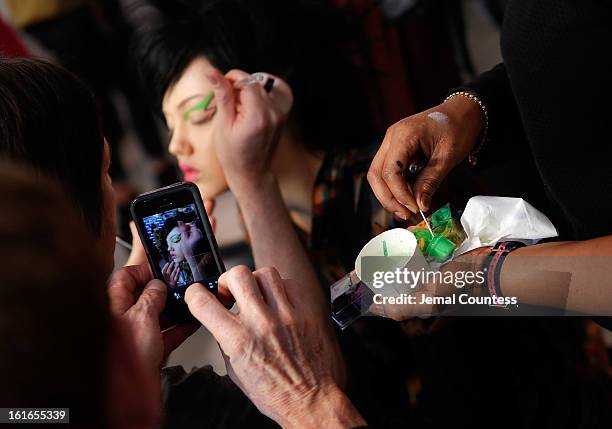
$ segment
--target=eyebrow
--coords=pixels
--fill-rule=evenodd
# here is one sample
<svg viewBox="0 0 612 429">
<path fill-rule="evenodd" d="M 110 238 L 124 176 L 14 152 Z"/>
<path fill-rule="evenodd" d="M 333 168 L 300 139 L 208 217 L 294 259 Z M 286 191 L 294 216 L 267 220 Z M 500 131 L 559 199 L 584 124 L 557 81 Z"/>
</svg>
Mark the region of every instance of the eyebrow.
<svg viewBox="0 0 612 429">
<path fill-rule="evenodd" d="M 205 97 L 208 95 L 204 94 L 196 94 L 182 100 L 177 106 L 177 109 L 182 107 L 183 106 L 189 101 L 195 98 L 201 97 Z"/>
<path fill-rule="evenodd" d="M 214 92 L 210 92 L 203 100 L 199 102 L 183 113 L 183 119 L 186 120 L 188 119 L 190 114 L 195 111 L 200 110 L 206 110 L 207 108 L 214 96 Z"/>
</svg>

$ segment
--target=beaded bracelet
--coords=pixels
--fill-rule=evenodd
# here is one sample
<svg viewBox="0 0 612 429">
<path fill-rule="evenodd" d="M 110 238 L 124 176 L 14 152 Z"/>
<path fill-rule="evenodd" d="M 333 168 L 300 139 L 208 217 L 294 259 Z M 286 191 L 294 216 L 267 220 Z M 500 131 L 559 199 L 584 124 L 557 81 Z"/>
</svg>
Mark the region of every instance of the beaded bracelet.
<svg viewBox="0 0 612 429">
<path fill-rule="evenodd" d="M 468 156 L 468 161 L 470 165 L 475 166 L 478 160 L 477 155 L 482 148 L 487 137 L 489 122 L 489 118 L 488 111 L 483 101 L 473 93 L 465 91 L 458 91 L 449 95 L 444 101 L 445 102 L 456 96 L 464 97 L 469 99 L 476 103 L 480 108 L 483 114 L 484 120 L 484 125 L 479 144 Z"/>
</svg>

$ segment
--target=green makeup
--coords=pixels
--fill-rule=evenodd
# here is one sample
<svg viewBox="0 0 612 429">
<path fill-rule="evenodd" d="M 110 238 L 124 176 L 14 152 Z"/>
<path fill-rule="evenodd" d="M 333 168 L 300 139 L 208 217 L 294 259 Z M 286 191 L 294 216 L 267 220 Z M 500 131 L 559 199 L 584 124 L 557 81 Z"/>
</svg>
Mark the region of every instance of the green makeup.
<svg viewBox="0 0 612 429">
<path fill-rule="evenodd" d="M 206 110 L 212 100 L 213 100 L 214 96 L 214 92 L 210 92 L 205 98 L 196 104 L 185 112 L 184 111 L 183 118 L 184 120 L 188 120 L 191 113 L 195 111 L 201 111 Z"/>
</svg>

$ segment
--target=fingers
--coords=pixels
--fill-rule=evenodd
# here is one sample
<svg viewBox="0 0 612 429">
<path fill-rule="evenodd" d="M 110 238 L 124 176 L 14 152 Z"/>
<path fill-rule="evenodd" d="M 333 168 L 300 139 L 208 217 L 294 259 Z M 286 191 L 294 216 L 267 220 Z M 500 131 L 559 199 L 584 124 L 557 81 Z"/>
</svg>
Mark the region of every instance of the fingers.
<svg viewBox="0 0 612 429">
<path fill-rule="evenodd" d="M 167 262 L 162 269 L 162 274 L 164 277 L 165 278 L 169 278 L 174 265 L 174 262 Z"/>
<path fill-rule="evenodd" d="M 241 105 L 245 105 L 254 100 L 249 97 L 249 92 L 253 94 L 258 93 L 261 97 L 256 97 L 257 102 L 262 102 L 267 104 L 274 111 L 276 116 L 272 118 L 273 122 L 281 122 L 288 114 L 292 107 L 294 97 L 291 87 L 282 79 L 277 76 L 267 73 L 261 72 L 252 74 L 248 74 L 241 70 L 234 69 L 227 73 L 225 77 L 234 82 L 234 88 L 240 91 Z M 273 86 L 268 92 L 264 88 L 268 79 L 273 79 Z M 243 93 L 243 89 L 250 86 L 256 87 L 257 91 L 250 91 Z M 242 111 L 241 106 L 239 104 L 236 111 Z M 261 79 L 255 80 L 252 78 L 261 76 Z M 246 98 L 242 97 L 246 94 Z"/>
<path fill-rule="evenodd" d="M 147 283 L 153 276 L 148 265 L 135 265 L 122 268 L 114 273 L 109 280 L 108 287 L 108 293 L 112 314 L 123 314 L 135 303 L 140 292 Z"/>
<path fill-rule="evenodd" d="M 393 213 L 398 217 L 402 219 L 407 220 L 410 216 L 409 210 L 397 201 L 382 178 L 380 174 L 374 171 L 370 170 L 366 176 L 374 194 L 383 207 L 388 211 Z"/>
<path fill-rule="evenodd" d="M 230 80 L 234 82 L 234 87 L 237 92 L 236 111 L 251 123 L 254 129 L 264 129 L 269 125 L 277 126 L 282 120 L 284 116 L 281 108 L 277 108 L 270 94 L 267 94 L 263 86 L 256 81 L 245 84 L 243 82 L 252 78 L 255 75 L 250 75 L 240 70 L 232 70 L 225 75 Z M 262 75 L 269 76 L 268 74 L 262 73 Z"/>
<path fill-rule="evenodd" d="M 226 347 L 230 347 L 237 337 L 241 332 L 241 327 L 238 318 L 230 312 L 217 300 L 215 296 L 199 283 L 194 283 L 188 287 L 185 296 L 185 300 L 191 313 L 197 319 L 209 330 L 216 340 L 226 352 L 231 353 Z"/>
<path fill-rule="evenodd" d="M 174 283 L 175 283 L 178 281 L 180 273 L 180 267 L 177 263 L 171 274 L 171 278 Z"/>
<path fill-rule="evenodd" d="M 227 125 L 233 124 L 235 115 L 235 105 L 234 90 L 231 82 L 227 79 L 216 69 L 211 69 L 206 76 L 212 86 L 217 104 L 217 116 Z"/>
<path fill-rule="evenodd" d="M 213 217 L 213 213 L 215 206 L 215 200 L 213 199 L 206 199 L 204 202 L 205 209 L 208 216 L 208 219 L 211 226 L 211 228 L 213 232 L 214 233 L 216 229 L 216 220 L 214 216 Z"/>
<path fill-rule="evenodd" d="M 135 223 L 132 221 L 130 221 L 129 226 L 132 236 L 132 249 L 128 258 L 124 266 L 147 264 L 147 259 L 146 252 L 142 243 L 139 236 Z"/>
<path fill-rule="evenodd" d="M 249 74 L 241 70 L 237 69 L 233 69 L 231 70 L 225 74 L 225 77 L 232 82 L 233 86 L 237 88 L 241 87 L 239 83 L 241 80 L 246 79 L 250 76 Z"/>
<path fill-rule="evenodd" d="M 375 195 L 386 209 L 401 217 L 400 213 L 409 216 L 408 210 L 415 213 L 420 209 L 425 210 L 429 208 L 433 194 L 437 189 L 440 182 L 450 169 L 447 163 L 436 164 L 435 154 L 432 154 L 428 164 L 418 176 L 412 188 L 408 183 L 405 176 L 405 172 L 412 162 L 416 160 L 420 152 L 426 144 L 421 139 L 426 138 L 431 138 L 429 130 L 419 127 L 418 117 L 410 117 L 399 122 L 388 129 L 380 149 L 374 158 L 368 174 L 368 179 Z"/>
<path fill-rule="evenodd" d="M 177 224 L 178 227 L 182 235 L 186 237 L 188 234 L 191 228 L 190 229 L 191 225 L 189 224 L 187 224 L 182 221 L 178 221 Z"/>
<path fill-rule="evenodd" d="M 415 194 L 419 205 L 423 211 L 427 211 L 429 208 L 434 194 L 437 190 L 444 179 L 448 174 L 454 165 L 447 161 L 446 155 L 436 150 L 427 164 L 419 174 L 416 179 L 414 185 Z"/>
<path fill-rule="evenodd" d="M 240 314 L 249 316 L 254 315 L 259 315 L 267 313 L 266 305 L 259 286 L 252 272 L 245 266 L 235 266 L 220 277 L 218 283 L 220 292 L 226 294 L 229 292 L 234 298 L 240 310 Z"/>
<path fill-rule="evenodd" d="M 148 282 L 135 305 L 137 309 L 152 317 L 157 318 L 165 307 L 167 293 L 167 289 L 165 284 L 159 280 L 155 279 Z"/>
<path fill-rule="evenodd" d="M 367 174 L 367 179 L 376 197 L 384 208 L 388 211 L 405 220 L 410 216 L 410 212 L 405 206 L 398 202 L 383 178 L 382 174 L 385 161 L 390 145 L 390 140 L 389 135 L 392 130 L 388 130 L 384 140 L 372 161 L 371 165 Z"/>
<path fill-rule="evenodd" d="M 414 213 L 418 212 L 418 208 L 414 197 L 404 173 L 411 161 L 418 152 L 419 146 L 418 140 L 414 137 L 409 137 L 403 141 L 391 141 L 382 167 L 381 174 L 388 188 L 398 202 Z"/>
<path fill-rule="evenodd" d="M 129 224 L 129 228 L 132 235 L 133 243 L 136 241 L 140 242 L 140 241 L 137 229 L 134 221 L 130 221 Z"/>
<path fill-rule="evenodd" d="M 246 116 L 252 117 L 256 119 L 258 118 L 262 119 L 265 118 L 265 112 L 270 113 L 274 108 L 270 100 L 265 93 L 265 90 L 259 85 L 245 85 L 240 91 L 238 95 L 239 101 L 241 106 L 253 106 L 253 108 L 246 109 L 242 112 Z M 263 124 L 255 124 L 258 125 L 263 129 Z"/>
<path fill-rule="evenodd" d="M 208 216 L 211 216 L 213 213 L 216 203 L 215 199 L 206 199 L 204 202 L 205 209 Z"/>
<path fill-rule="evenodd" d="M 263 296 L 266 303 L 270 306 L 281 321 L 289 320 L 293 312 L 293 309 L 287 296 L 283 281 L 276 269 L 269 267 L 256 270 L 253 274 L 260 287 Z"/>
</svg>

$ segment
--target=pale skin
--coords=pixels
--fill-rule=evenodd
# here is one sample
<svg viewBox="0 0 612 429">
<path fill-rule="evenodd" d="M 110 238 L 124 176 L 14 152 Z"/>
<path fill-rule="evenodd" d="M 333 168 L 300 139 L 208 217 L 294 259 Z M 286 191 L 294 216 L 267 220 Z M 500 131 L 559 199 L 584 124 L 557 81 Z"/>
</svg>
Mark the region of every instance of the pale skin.
<svg viewBox="0 0 612 429">
<path fill-rule="evenodd" d="M 455 97 L 425 112 L 408 117 L 390 127 L 368 173 L 368 180 L 376 196 L 385 208 L 405 218 L 412 212 L 429 209 L 431 198 L 440 184 L 454 167 L 464 160 L 473 148 L 483 127 L 483 118 L 480 108 L 475 102 L 463 97 Z M 570 259 L 563 260 L 559 257 L 601 257 L 612 256 L 612 235 L 590 240 L 541 244 L 515 250 L 505 259 L 500 280 L 502 292 L 506 296 L 515 296 L 523 303 L 557 306 L 596 315 L 612 315 L 612 288 L 604 287 L 601 281 L 612 277 L 612 265 L 601 263 L 595 267 L 579 263 L 569 263 Z M 375 313 L 399 320 L 430 314 L 431 308 L 413 306 L 407 307 L 396 306 L 373 307 Z M 422 150 L 429 159 L 429 163 L 418 175 L 414 183 L 407 183 L 398 170 L 398 161 L 403 165 L 409 165 L 418 150 Z M 567 301 L 560 300 L 559 293 L 568 282 L 563 277 L 544 274 L 548 272 L 570 273 L 572 281 Z M 433 285 L 422 293 L 440 295 L 454 293 L 453 289 Z M 470 251 L 466 258 L 489 254 L 489 247 Z M 431 117 L 432 112 L 443 113 L 448 120 L 440 121 Z M 558 258 L 536 258 L 541 256 L 553 256 Z"/>
<path fill-rule="evenodd" d="M 197 184 L 205 198 L 212 198 L 229 188 L 236 199 L 241 211 L 257 267 L 274 266 L 284 278 L 299 280 L 300 287 L 293 283 L 290 287 L 299 287 L 303 298 L 309 305 L 312 318 L 317 320 L 323 332 L 331 331 L 328 315 L 328 305 L 325 301 L 317 277 L 307 254 L 294 229 L 294 222 L 308 232 L 310 228 L 310 216 L 312 201 L 312 190 L 322 159 L 306 150 L 295 138 L 290 123 L 284 126 L 287 114 L 273 98 L 285 94 L 283 98 L 292 97 L 290 89 L 277 76 L 273 90 L 267 94 L 260 84 L 241 86 L 237 83 L 249 75 L 245 72 L 233 69 L 224 76 L 203 57 L 195 60 L 189 65 L 180 80 L 168 89 L 163 101 L 163 110 L 171 136 L 169 150 L 178 160 L 189 178 Z M 212 90 L 215 95 L 209 109 L 185 120 L 185 112 Z M 334 347 L 331 359 L 335 364 L 335 374 L 339 380 L 344 380 L 344 366 L 338 346 Z"/>
</svg>

